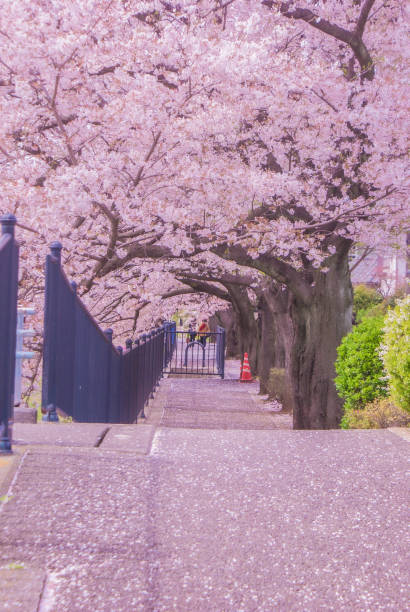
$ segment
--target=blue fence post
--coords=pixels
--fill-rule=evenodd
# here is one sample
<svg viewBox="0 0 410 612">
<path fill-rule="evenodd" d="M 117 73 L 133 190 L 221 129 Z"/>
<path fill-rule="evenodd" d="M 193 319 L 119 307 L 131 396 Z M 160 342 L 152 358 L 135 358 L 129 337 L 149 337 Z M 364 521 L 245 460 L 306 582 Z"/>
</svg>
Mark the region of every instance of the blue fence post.
<svg viewBox="0 0 410 612">
<path fill-rule="evenodd" d="M 142 351 L 141 343 L 141 339 L 137 338 L 135 342 L 135 349 L 133 349 L 137 351 L 137 411 L 137 417 L 144 419 L 146 419 L 145 411 L 144 390 L 144 361 Z"/>
<path fill-rule="evenodd" d="M 154 398 L 154 382 L 155 354 L 155 330 L 151 330 L 149 334 L 150 356 L 150 375 L 149 379 L 150 387 L 150 395 L 149 393 L 150 398 Z"/>
<path fill-rule="evenodd" d="M 166 327 L 164 323 L 160 329 L 159 353 L 159 361 L 158 365 L 159 367 L 159 371 L 158 382 L 163 376 L 164 365 L 165 351 L 165 331 Z"/>
<path fill-rule="evenodd" d="M 56 275 L 60 273 L 62 244 L 56 240 L 50 246 L 51 255 L 47 256 L 46 265 L 44 327 L 43 370 L 42 395 L 42 405 L 46 412 L 43 416 L 43 421 L 54 422 L 59 422 L 59 418 L 56 410 L 57 402 L 57 345 L 58 291 L 58 279 Z"/>
<path fill-rule="evenodd" d="M 154 397 L 154 393 L 156 389 L 157 385 L 157 346 L 158 330 L 156 329 L 152 331 L 153 355 L 153 362 L 152 385 L 152 390 L 151 397 Z"/>
<path fill-rule="evenodd" d="M 161 331 L 159 327 L 156 331 L 155 344 L 155 389 L 157 389 L 159 385 L 159 380 L 160 366 L 159 362 L 160 354 L 160 345 Z"/>
<path fill-rule="evenodd" d="M 125 356 L 123 360 L 123 366 L 124 370 L 121 383 L 121 412 L 122 418 L 121 422 L 133 422 L 130 421 L 132 410 L 133 386 L 133 356 L 132 354 L 133 342 L 131 338 L 127 338 L 125 342 Z"/>
<path fill-rule="evenodd" d="M 105 412 L 106 416 L 104 421 L 109 423 L 111 414 L 111 359 L 112 353 L 113 331 L 110 327 L 103 332 L 110 344 L 108 348 L 108 365 L 106 381 L 106 405 Z"/>
<path fill-rule="evenodd" d="M 225 329 L 222 329 L 221 348 L 221 369 L 220 376 L 221 374 L 221 379 L 224 379 L 225 356 Z"/>
<path fill-rule="evenodd" d="M 13 415 L 16 338 L 17 312 L 18 268 L 18 246 L 14 238 L 16 219 L 14 215 L 8 214 L 0 218 L 2 230 L 0 257 L 0 336 L 1 340 L 0 353 L 0 454 L 8 454 L 12 452 L 12 435 L 10 425 Z"/>
<path fill-rule="evenodd" d="M 141 343 L 142 341 L 141 350 L 141 354 L 142 372 L 141 376 L 142 380 L 142 385 L 143 393 L 142 391 L 143 403 L 144 407 L 147 399 L 146 391 L 147 389 L 147 334 L 143 333 L 141 337 Z"/>
</svg>

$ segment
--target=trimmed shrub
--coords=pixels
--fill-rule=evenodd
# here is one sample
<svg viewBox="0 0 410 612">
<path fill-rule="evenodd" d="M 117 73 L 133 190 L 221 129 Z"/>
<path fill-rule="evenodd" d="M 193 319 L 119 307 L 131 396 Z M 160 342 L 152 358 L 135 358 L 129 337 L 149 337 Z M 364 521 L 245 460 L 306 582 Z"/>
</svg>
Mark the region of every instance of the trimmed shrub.
<svg viewBox="0 0 410 612">
<path fill-rule="evenodd" d="M 382 346 L 380 351 L 384 364 L 388 379 L 389 386 L 392 397 L 398 406 L 405 410 L 410 411 L 410 297 L 409 295 L 397 302 L 395 308 L 389 311 L 385 319 L 384 334 Z"/>
<path fill-rule="evenodd" d="M 344 410 L 362 409 L 368 403 L 379 397 L 387 396 L 387 383 L 382 361 L 378 351 L 382 338 L 384 320 L 383 316 L 365 319 L 343 338 L 341 345 L 337 349 L 338 355 L 335 365 L 336 373 L 335 384 L 340 397 L 345 400 Z"/>
<path fill-rule="evenodd" d="M 376 307 L 383 302 L 383 297 L 377 290 L 366 286 L 367 285 L 358 285 L 354 288 L 353 303 L 353 312 L 356 323 L 360 323 L 367 312 Z M 380 311 L 373 316 L 383 314 Z"/>
<path fill-rule="evenodd" d="M 351 410 L 346 412 L 343 418 L 343 428 L 354 429 L 364 429 L 396 427 L 406 427 L 410 426 L 410 415 L 395 404 L 391 398 L 378 398 L 360 410 Z"/>
</svg>

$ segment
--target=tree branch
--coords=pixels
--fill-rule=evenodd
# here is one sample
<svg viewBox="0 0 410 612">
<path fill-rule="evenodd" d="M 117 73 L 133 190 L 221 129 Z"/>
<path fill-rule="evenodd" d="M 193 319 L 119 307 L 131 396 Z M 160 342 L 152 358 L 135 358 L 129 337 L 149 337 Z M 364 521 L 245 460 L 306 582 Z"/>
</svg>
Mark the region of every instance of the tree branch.
<svg viewBox="0 0 410 612">
<path fill-rule="evenodd" d="M 363 37 L 364 29 L 369 16 L 370 11 L 374 4 L 376 0 L 365 0 L 358 20 L 356 26 L 355 31 L 357 35 L 361 38 Z"/>
<path fill-rule="evenodd" d="M 366 0 L 359 17 L 355 30 L 352 32 L 322 18 L 309 9 L 297 7 L 291 9 L 291 2 L 282 2 L 278 8 L 283 16 L 297 20 L 303 20 L 311 26 L 332 37 L 350 46 L 361 68 L 361 78 L 371 80 L 373 79 L 375 74 L 373 61 L 367 48 L 363 42 L 362 37 L 364 29 L 371 7 L 374 3 L 374 0 Z M 270 8 L 278 5 L 274 0 L 262 0 L 262 4 Z"/>
</svg>

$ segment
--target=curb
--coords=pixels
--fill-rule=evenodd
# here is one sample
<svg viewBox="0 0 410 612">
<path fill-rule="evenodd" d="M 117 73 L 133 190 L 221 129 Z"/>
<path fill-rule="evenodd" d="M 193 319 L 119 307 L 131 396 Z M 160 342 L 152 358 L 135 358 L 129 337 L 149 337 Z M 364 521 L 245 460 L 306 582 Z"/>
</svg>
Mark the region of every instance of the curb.
<svg viewBox="0 0 410 612">
<path fill-rule="evenodd" d="M 16 448 L 13 446 L 13 453 L 6 455 L 0 455 L 0 498 L 6 495 L 16 472 L 25 453 L 28 447 L 26 446 L 20 446 Z"/>
<path fill-rule="evenodd" d="M 399 427 L 391 427 L 387 430 L 399 437 L 409 442 L 410 442 L 410 430 L 409 428 Z"/>
</svg>

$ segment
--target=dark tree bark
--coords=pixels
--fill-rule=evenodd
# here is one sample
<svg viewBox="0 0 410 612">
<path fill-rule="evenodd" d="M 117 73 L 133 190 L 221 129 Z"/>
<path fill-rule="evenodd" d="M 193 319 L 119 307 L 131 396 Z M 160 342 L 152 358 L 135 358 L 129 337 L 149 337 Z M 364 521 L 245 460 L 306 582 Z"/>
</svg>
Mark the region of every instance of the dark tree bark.
<svg viewBox="0 0 410 612">
<path fill-rule="evenodd" d="M 224 328 L 226 333 L 226 358 L 235 358 L 239 359 L 241 356 L 238 341 L 238 335 L 234 319 L 234 314 L 231 306 L 225 310 L 216 311 L 210 319 L 210 326 L 212 330 L 218 325 Z"/>
<path fill-rule="evenodd" d="M 308 304 L 294 296 L 291 311 L 294 333 L 290 359 L 290 374 L 293 392 L 293 423 L 295 429 L 329 429 L 339 427 L 342 414 L 342 401 L 338 395 L 334 384 L 335 372 L 334 364 L 337 356 L 336 350 L 345 334 L 351 330 L 352 304 L 353 296 L 348 263 L 348 252 L 343 252 L 333 257 L 327 274 L 318 273 L 314 275 L 314 290 Z"/>
<path fill-rule="evenodd" d="M 266 393 L 271 368 L 277 368 L 284 369 L 289 373 L 291 348 L 292 344 L 293 332 L 290 309 L 292 301 L 290 291 L 285 287 L 279 287 L 276 282 L 272 282 L 262 291 L 258 305 L 260 324 L 260 346 L 259 344 L 258 372 L 260 379 L 261 393 Z"/>
<path fill-rule="evenodd" d="M 298 270 L 283 261 L 267 255 L 251 258 L 243 247 L 223 245 L 214 249 L 214 252 L 224 258 L 233 260 L 240 265 L 252 267 L 263 272 L 281 284 L 286 284 L 292 300 L 290 311 L 292 326 L 289 372 L 294 408 L 294 427 L 298 429 L 327 429 L 339 426 L 342 412 L 342 403 L 337 394 L 334 382 L 335 375 L 334 364 L 337 354 L 336 350 L 345 334 L 351 330 L 352 304 L 353 296 L 348 263 L 348 254 L 351 244 L 349 240 L 340 238 L 333 241 L 337 252 L 326 261 L 328 272 L 324 273 L 314 268 L 306 261 L 304 269 Z M 289 343 L 289 334 L 285 333 L 286 339 Z"/>
<path fill-rule="evenodd" d="M 230 295 L 234 317 L 234 324 L 237 335 L 237 339 L 240 358 L 242 359 L 245 352 L 247 352 L 252 373 L 255 374 L 258 372 L 258 358 L 259 350 L 258 325 L 255 316 L 255 308 L 249 298 L 246 287 L 230 284 L 225 284 Z"/>
</svg>

